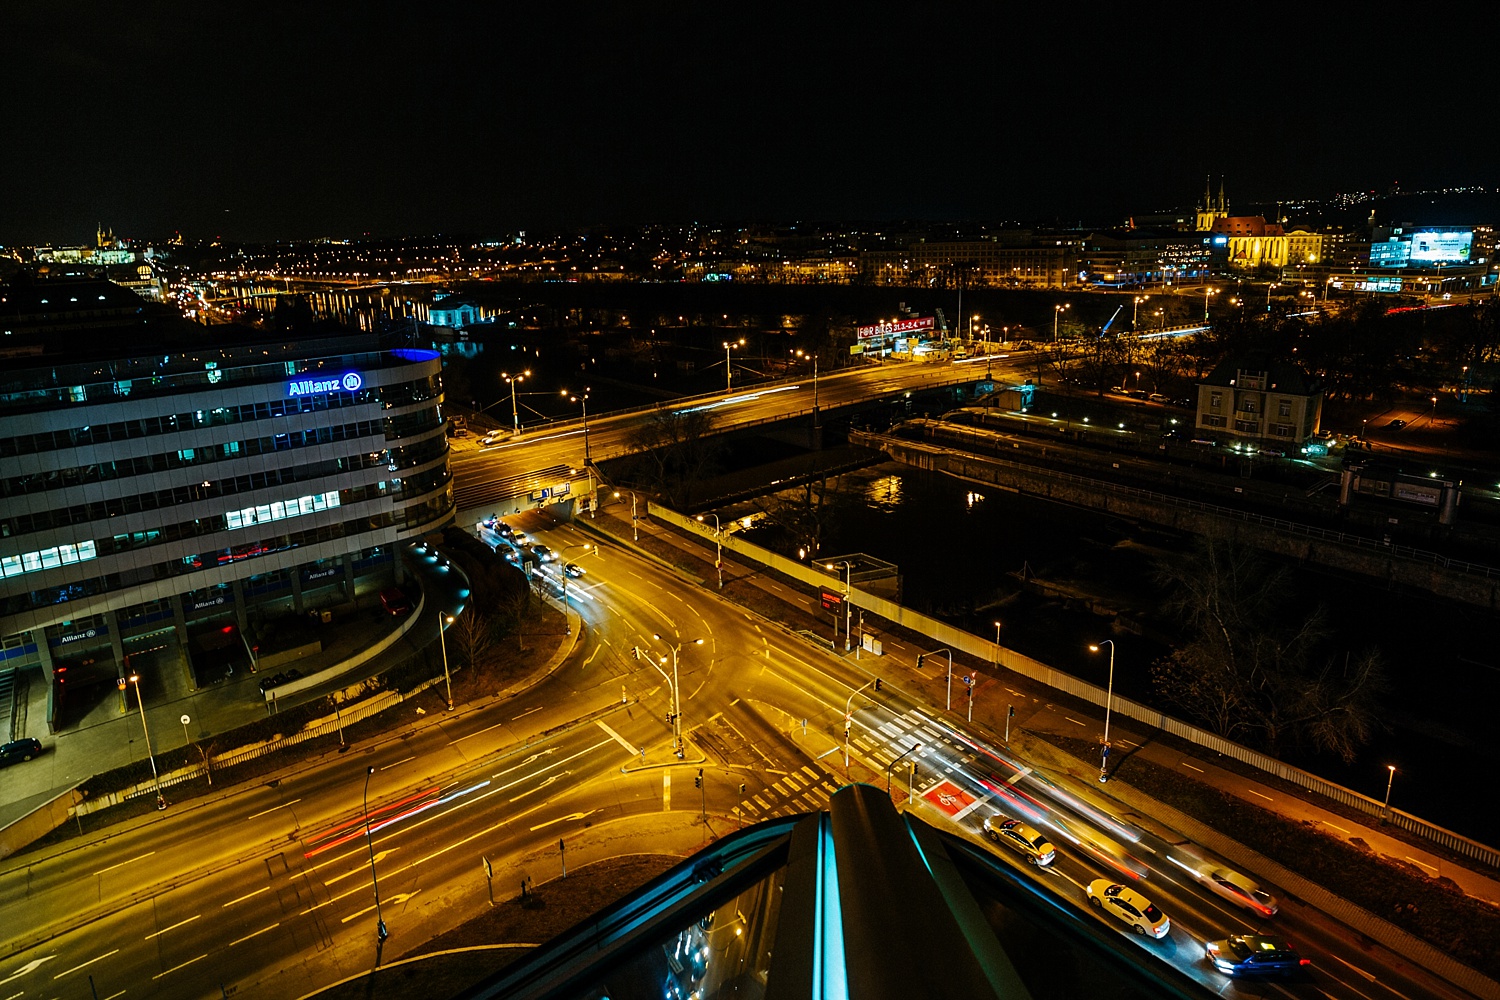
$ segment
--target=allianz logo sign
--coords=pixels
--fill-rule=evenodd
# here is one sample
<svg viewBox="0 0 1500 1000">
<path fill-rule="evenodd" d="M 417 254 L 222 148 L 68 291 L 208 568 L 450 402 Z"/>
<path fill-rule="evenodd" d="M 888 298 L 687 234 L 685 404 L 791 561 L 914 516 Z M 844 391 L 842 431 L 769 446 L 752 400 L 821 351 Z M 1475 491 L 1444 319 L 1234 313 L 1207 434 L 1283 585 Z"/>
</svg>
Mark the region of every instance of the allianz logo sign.
<svg viewBox="0 0 1500 1000">
<path fill-rule="evenodd" d="M 287 396 L 293 397 L 341 391 L 355 392 L 363 386 L 362 376 L 355 372 L 349 372 L 337 378 L 295 380 L 287 383 Z"/>
</svg>

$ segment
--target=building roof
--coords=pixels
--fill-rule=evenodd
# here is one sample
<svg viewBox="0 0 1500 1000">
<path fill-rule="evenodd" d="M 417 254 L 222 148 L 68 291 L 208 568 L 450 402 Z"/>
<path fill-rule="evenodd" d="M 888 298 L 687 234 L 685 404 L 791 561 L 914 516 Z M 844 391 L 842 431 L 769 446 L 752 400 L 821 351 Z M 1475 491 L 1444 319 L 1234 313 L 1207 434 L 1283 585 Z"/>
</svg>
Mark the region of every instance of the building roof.
<svg viewBox="0 0 1500 1000">
<path fill-rule="evenodd" d="M 898 814 L 886 791 L 856 783 L 834 793 L 827 811 L 767 821 L 721 838 L 668 872 L 464 992 L 463 997 L 517 1000 L 589 1000 L 609 996 L 728 996 L 870 1000 L 948 997 L 1052 1000 L 1086 995 L 1208 999 L 1216 994 L 1174 967 L 1145 953 L 1126 935 L 1072 906 L 977 843 L 929 824 L 911 810 Z M 380 974 L 400 976 L 404 995 L 424 996 L 419 961 Z M 356 985 L 362 997 L 375 985 L 363 978 Z M 355 995 L 335 987 L 325 997 Z M 684 943 L 698 961 L 683 961 Z"/>
<path fill-rule="evenodd" d="M 1240 372 L 1267 372 L 1266 388 L 1291 395 L 1312 396 L 1322 392 L 1321 384 L 1291 362 L 1271 359 L 1268 354 L 1252 353 L 1228 358 L 1221 362 L 1200 384 L 1227 387 L 1233 387 Z"/>
</svg>

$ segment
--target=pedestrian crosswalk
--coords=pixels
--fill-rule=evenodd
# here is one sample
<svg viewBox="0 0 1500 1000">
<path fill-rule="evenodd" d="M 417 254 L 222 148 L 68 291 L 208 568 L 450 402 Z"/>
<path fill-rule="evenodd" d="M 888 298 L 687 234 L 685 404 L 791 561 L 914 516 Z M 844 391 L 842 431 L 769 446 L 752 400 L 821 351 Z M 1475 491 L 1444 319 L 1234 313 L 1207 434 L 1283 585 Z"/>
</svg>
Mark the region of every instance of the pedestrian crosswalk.
<svg viewBox="0 0 1500 1000">
<path fill-rule="evenodd" d="M 771 817 L 819 811 L 826 807 L 828 798 L 839 787 L 830 776 L 806 765 L 797 770 L 781 774 L 769 772 L 766 777 L 775 779 L 768 785 L 746 795 L 737 807 L 738 813 L 745 821 L 750 822 Z"/>
<path fill-rule="evenodd" d="M 872 720 L 863 729 L 859 719 L 852 728 L 849 742 L 852 749 L 871 766 L 883 770 L 895 765 L 894 774 L 900 778 L 906 778 L 913 763 L 917 766 L 915 792 L 919 794 L 941 783 L 971 751 L 969 747 L 953 739 L 931 719 L 919 711 L 911 710 L 876 726 Z"/>
</svg>

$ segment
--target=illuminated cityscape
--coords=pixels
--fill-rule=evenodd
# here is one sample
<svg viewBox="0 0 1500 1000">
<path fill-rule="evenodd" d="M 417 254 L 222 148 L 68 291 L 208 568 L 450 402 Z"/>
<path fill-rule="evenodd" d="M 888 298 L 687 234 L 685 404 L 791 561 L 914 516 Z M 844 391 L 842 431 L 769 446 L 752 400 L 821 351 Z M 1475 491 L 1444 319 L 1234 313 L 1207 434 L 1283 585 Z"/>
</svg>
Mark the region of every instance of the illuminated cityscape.
<svg viewBox="0 0 1500 1000">
<path fill-rule="evenodd" d="M 15 84 L 0 252 L 0 891 L 3 997 L 564 997 L 1263 996 L 1500 998 L 1500 824 L 1485 806 L 1499 575 L 1500 182 L 1481 142 L 1436 115 L 1432 85 L 1388 86 L 1369 107 L 1347 91 L 1395 50 L 1440 43 L 1456 65 L 1488 55 L 1480 41 L 1308 12 L 1294 31 L 1260 11 L 1210 45 L 1200 26 L 1107 13 L 938 12 L 923 20 L 687 10 L 383 12 L 266 9 L 257 25 L 173 2 L 152 12 L 19 10 L 1 46 Z M 1316 73 L 1276 70 L 1296 50 Z M 1453 141 L 1415 141 L 1419 120 Z"/>
</svg>

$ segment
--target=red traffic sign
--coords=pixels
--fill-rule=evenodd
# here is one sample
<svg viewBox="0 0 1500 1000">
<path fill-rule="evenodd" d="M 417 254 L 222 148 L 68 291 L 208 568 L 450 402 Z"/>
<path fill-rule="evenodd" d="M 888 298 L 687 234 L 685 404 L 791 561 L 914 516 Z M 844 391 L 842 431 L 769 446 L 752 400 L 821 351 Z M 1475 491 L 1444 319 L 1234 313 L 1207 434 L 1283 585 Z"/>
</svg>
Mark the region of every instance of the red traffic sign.
<svg viewBox="0 0 1500 1000">
<path fill-rule="evenodd" d="M 841 608 L 843 604 L 843 596 L 838 593 L 829 591 L 825 589 L 821 591 L 821 597 L 822 607 L 829 610 L 834 609 Z"/>
</svg>

